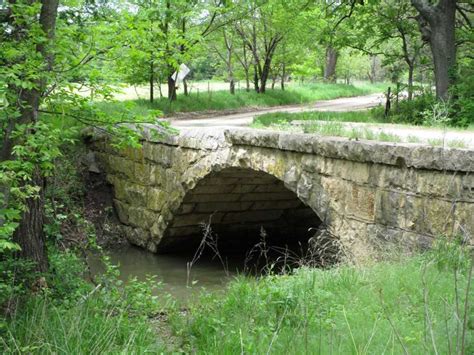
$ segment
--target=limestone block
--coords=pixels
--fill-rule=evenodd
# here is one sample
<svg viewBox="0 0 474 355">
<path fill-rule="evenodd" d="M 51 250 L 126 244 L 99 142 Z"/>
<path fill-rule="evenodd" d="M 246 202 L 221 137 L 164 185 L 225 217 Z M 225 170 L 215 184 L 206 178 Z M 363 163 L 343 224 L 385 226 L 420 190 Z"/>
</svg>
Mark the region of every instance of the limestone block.
<svg viewBox="0 0 474 355">
<path fill-rule="evenodd" d="M 302 174 L 297 184 L 296 191 L 298 197 L 304 201 L 307 201 L 310 195 L 312 187 L 313 187 L 313 181 L 311 177 L 308 173 L 303 173 L 305 174 Z"/>
<path fill-rule="evenodd" d="M 454 213 L 454 232 L 462 236 L 471 241 L 471 245 L 474 245 L 474 203 L 463 203 L 461 202 L 456 204 L 456 207 Z"/>
<path fill-rule="evenodd" d="M 376 194 L 375 205 L 375 220 L 378 224 L 388 226 L 395 227 L 399 227 L 399 213 L 402 212 L 405 206 L 405 195 L 402 193 L 392 191 L 382 190 L 377 190 Z M 419 206 L 422 208 L 424 206 Z"/>
<path fill-rule="evenodd" d="M 180 205 L 178 210 L 177 210 L 176 214 L 187 214 L 192 212 L 195 210 L 196 204 L 192 204 L 184 203 Z"/>
<path fill-rule="evenodd" d="M 287 200 L 293 200 L 295 197 L 294 193 L 290 191 L 281 191 L 283 192 L 263 193 L 253 193 L 255 192 L 245 194 L 241 196 L 240 200 L 243 201 L 264 201 Z"/>
<path fill-rule="evenodd" d="M 320 196 L 323 192 L 326 200 L 330 200 L 333 208 L 337 208 L 339 213 L 344 213 L 345 209 L 346 201 L 347 197 L 350 192 L 350 184 L 343 180 L 337 178 L 331 177 L 327 177 L 323 176 L 321 179 L 321 185 L 322 189 L 318 189 Z"/>
<path fill-rule="evenodd" d="M 198 184 L 195 188 L 191 190 L 193 194 L 221 194 L 232 193 L 233 191 L 236 187 L 235 185 L 214 185 Z M 254 186 L 256 185 L 252 185 L 250 186 Z"/>
<path fill-rule="evenodd" d="M 194 212 L 201 213 L 208 212 L 212 213 L 213 212 L 218 212 L 239 211 L 243 211 L 248 210 L 251 206 L 253 202 L 229 202 L 214 202 L 200 203 L 196 204 L 196 208 L 195 208 Z"/>
<path fill-rule="evenodd" d="M 351 215 L 364 220 L 371 222 L 375 221 L 375 192 L 373 189 L 361 186 L 356 184 L 352 184 L 350 190 L 350 194 L 347 195 L 347 201 L 346 214 Z"/>
<path fill-rule="evenodd" d="M 128 181 L 124 179 L 122 179 L 116 176 L 110 176 L 109 181 L 113 185 L 114 189 L 114 194 L 117 199 L 126 201 L 127 199 L 126 186 L 127 188 Z"/>
<path fill-rule="evenodd" d="M 149 187 L 147 192 L 147 196 L 146 205 L 147 208 L 153 211 L 161 211 L 163 207 L 166 203 L 167 202 L 168 194 L 164 191 L 162 189 Z"/>
<path fill-rule="evenodd" d="M 431 204 L 437 204 L 437 200 L 433 200 L 413 195 L 409 195 L 401 192 L 378 190 L 376 194 L 375 221 L 379 224 L 402 229 L 419 233 L 433 234 L 433 230 L 428 222 L 428 214 L 427 210 Z"/>
<path fill-rule="evenodd" d="M 462 198 L 461 192 L 462 180 L 462 175 L 458 173 L 428 171 L 418 170 L 415 175 L 416 182 L 413 190 L 421 194 L 429 196 L 434 196 L 450 198 Z"/>
<path fill-rule="evenodd" d="M 297 187 L 298 182 L 300 178 L 300 173 L 296 168 L 295 166 L 292 166 L 289 170 L 285 172 L 283 179 L 285 186 L 286 186 L 292 190 L 295 191 Z"/>
<path fill-rule="evenodd" d="M 254 210 L 261 210 L 282 209 L 294 209 L 304 204 L 300 201 L 301 200 L 294 198 L 296 199 L 291 200 L 281 201 L 258 201 L 253 203 L 251 207 Z"/>
<path fill-rule="evenodd" d="M 150 239 L 149 233 L 145 230 L 141 228 L 127 226 L 123 226 L 123 233 L 130 243 L 142 247 L 146 247 L 149 239 Z"/>
<path fill-rule="evenodd" d="M 324 175 L 338 177 L 342 179 L 358 183 L 359 184 L 366 184 L 371 182 L 370 175 L 370 171 L 372 164 L 341 160 L 339 159 L 324 158 L 319 160 L 318 168 L 317 172 Z"/>
<path fill-rule="evenodd" d="M 173 150 L 177 148 L 160 144 L 145 143 L 143 148 L 144 158 L 148 160 L 159 164 L 165 167 L 171 167 L 173 155 Z"/>
<path fill-rule="evenodd" d="M 112 172 L 119 173 L 131 179 L 133 179 L 134 175 L 134 170 L 133 163 L 131 160 L 118 156 L 109 155 L 109 165 Z"/>
<path fill-rule="evenodd" d="M 206 179 L 201 181 L 207 185 L 232 185 L 240 181 L 238 177 L 229 176 L 225 176 L 225 171 L 224 171 L 219 175 L 224 175 L 222 176 L 209 176 L 205 178 Z M 245 181 L 248 183 L 250 182 Z"/>
<path fill-rule="evenodd" d="M 125 224 L 129 224 L 128 213 L 130 206 L 117 199 L 113 200 L 116 212 L 121 223 Z"/>
<path fill-rule="evenodd" d="M 371 184 L 385 189 L 400 190 L 408 190 L 415 185 L 413 174 L 411 169 L 401 169 L 389 166 L 385 166 L 376 164 L 370 166 L 370 175 L 369 179 Z"/>
<path fill-rule="evenodd" d="M 317 155 L 311 154 L 306 154 L 302 156 L 301 163 L 301 169 L 308 172 L 315 173 L 321 173 L 323 168 L 323 164 L 325 163 L 325 158 Z"/>
<path fill-rule="evenodd" d="M 160 165 L 152 164 L 151 166 L 150 164 L 149 177 L 149 181 L 150 185 L 155 186 L 160 186 L 165 184 L 166 176 L 166 168 L 165 168 Z"/>
<path fill-rule="evenodd" d="M 185 202 L 194 203 L 198 203 L 203 202 L 201 203 L 214 202 L 230 202 L 237 201 L 241 198 L 241 194 L 194 194 L 190 193 L 185 196 L 184 200 Z"/>
<path fill-rule="evenodd" d="M 251 191 L 256 192 L 279 192 L 283 190 L 285 188 L 279 183 L 272 183 L 274 184 L 256 185 L 252 185 L 256 187 Z"/>
<path fill-rule="evenodd" d="M 125 189 L 125 201 L 132 205 L 139 206 L 144 206 L 146 205 L 147 197 L 147 188 L 144 186 L 136 184 L 133 184 L 129 182 L 126 182 Z"/>
<path fill-rule="evenodd" d="M 158 218 L 159 214 L 153 212 L 141 207 L 130 207 L 128 210 L 128 220 L 130 225 L 144 229 L 149 230 L 153 224 Z"/>
<path fill-rule="evenodd" d="M 149 164 L 143 163 L 134 163 L 133 168 L 133 181 L 139 183 L 143 185 L 152 185 L 152 180 L 150 179 L 151 173 L 151 167 Z"/>
<path fill-rule="evenodd" d="M 144 156 L 143 147 L 138 148 L 128 147 L 124 149 L 123 149 L 121 153 L 125 157 L 132 161 L 141 162 L 144 160 Z"/>
<path fill-rule="evenodd" d="M 450 235 L 455 226 L 455 210 L 457 206 L 454 202 L 446 201 L 438 199 L 430 198 L 425 205 L 424 226 L 426 227 L 422 229 L 418 229 L 419 232 L 435 236 Z"/>
<path fill-rule="evenodd" d="M 281 210 L 270 210 L 260 211 L 254 210 L 256 211 L 236 212 L 231 212 L 226 214 L 222 222 L 227 223 L 236 223 L 257 222 L 271 221 L 279 219 L 284 211 Z"/>
<path fill-rule="evenodd" d="M 461 195 L 464 200 L 468 200 L 472 203 L 474 203 L 474 174 L 470 173 L 472 174 L 465 174 L 462 179 L 461 190 Z"/>
<path fill-rule="evenodd" d="M 157 242 L 162 238 L 165 231 L 168 225 L 168 223 L 164 220 L 163 216 L 160 215 L 154 222 L 151 227 L 150 230 L 151 235 L 154 239 L 156 243 Z"/>
</svg>

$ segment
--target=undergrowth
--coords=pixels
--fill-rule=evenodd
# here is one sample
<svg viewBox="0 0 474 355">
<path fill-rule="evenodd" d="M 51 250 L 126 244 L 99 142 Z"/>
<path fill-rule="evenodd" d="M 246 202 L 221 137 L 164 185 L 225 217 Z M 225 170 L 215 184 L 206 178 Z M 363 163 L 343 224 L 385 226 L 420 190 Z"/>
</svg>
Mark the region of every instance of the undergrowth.
<svg viewBox="0 0 474 355">
<path fill-rule="evenodd" d="M 0 348 L 3 353 L 52 353 L 75 354 L 130 353 L 162 352 L 166 347 L 159 338 L 149 319 L 158 313 L 163 305 L 152 294 L 152 290 L 155 285 L 151 281 L 141 282 L 130 280 L 125 286 L 117 279 L 117 269 L 109 265 L 109 271 L 96 280 L 95 285 L 85 281 L 82 274 L 85 267 L 82 261 L 69 252 L 51 252 L 50 266 L 51 272 L 47 279 L 49 287 L 23 297 L 12 314 L 0 320 Z"/>
<path fill-rule="evenodd" d="M 409 353 L 466 354 L 474 352 L 474 313 L 469 301 L 473 299 L 474 293 L 467 280 L 472 277 L 472 265 L 468 251 L 455 243 L 439 242 L 434 251 L 423 255 L 391 262 L 383 262 L 365 267 L 339 266 L 329 270 L 302 268 L 289 275 L 268 276 L 257 279 L 238 277 L 229 287 L 224 297 L 208 294 L 195 303 L 187 317 L 174 316 L 173 322 L 176 332 L 184 338 L 190 351 L 218 354 L 245 353 L 260 354 L 331 354 L 358 354 Z"/>
</svg>

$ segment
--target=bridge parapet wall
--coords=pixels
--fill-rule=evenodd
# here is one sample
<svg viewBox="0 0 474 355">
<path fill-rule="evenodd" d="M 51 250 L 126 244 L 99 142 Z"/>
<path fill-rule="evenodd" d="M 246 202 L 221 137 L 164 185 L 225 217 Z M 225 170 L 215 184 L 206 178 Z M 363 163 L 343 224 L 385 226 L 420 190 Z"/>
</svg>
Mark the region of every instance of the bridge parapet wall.
<svg viewBox="0 0 474 355">
<path fill-rule="evenodd" d="M 232 194 L 257 172 L 266 173 L 315 212 L 318 216 L 358 259 L 364 258 L 382 244 L 394 242 L 407 248 L 428 245 L 437 235 L 460 233 L 471 239 L 474 232 L 474 150 L 446 149 L 410 144 L 397 144 L 363 141 L 246 129 L 233 129 L 195 130 L 181 131 L 179 136 L 155 138 L 148 134 L 141 149 L 115 150 L 100 137 L 92 141 L 91 147 L 99 164 L 114 188 L 114 203 L 127 237 L 131 242 L 153 251 L 158 251 L 168 245 L 171 239 L 181 237 L 182 226 L 195 230 L 212 212 L 224 221 L 243 216 L 258 221 L 255 202 L 242 191 Z M 207 178 L 222 179 L 229 169 L 239 169 L 241 174 L 249 173 L 234 184 L 210 184 Z M 249 191 L 262 205 L 274 206 L 271 194 L 255 196 L 255 191 Z M 205 194 L 196 197 L 197 192 L 207 189 L 217 193 L 211 198 Z M 234 211 L 232 202 L 239 202 L 239 215 Z M 199 200 L 190 203 L 190 194 Z M 283 206 L 285 198 L 277 201 Z"/>
</svg>

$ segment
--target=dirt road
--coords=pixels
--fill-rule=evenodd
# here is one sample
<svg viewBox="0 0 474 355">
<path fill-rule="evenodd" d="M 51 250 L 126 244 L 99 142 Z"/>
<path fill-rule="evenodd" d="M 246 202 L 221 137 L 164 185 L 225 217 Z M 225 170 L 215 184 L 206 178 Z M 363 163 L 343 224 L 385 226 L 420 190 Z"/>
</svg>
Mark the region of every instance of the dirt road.
<svg viewBox="0 0 474 355">
<path fill-rule="evenodd" d="M 171 125 L 177 128 L 216 127 L 228 128 L 231 127 L 244 127 L 250 125 L 256 116 L 268 113 L 281 112 L 286 112 L 290 113 L 314 111 L 332 111 L 338 112 L 364 110 L 381 104 L 385 101 L 382 94 L 374 94 L 370 95 L 322 101 L 308 105 L 296 105 L 250 110 L 246 112 L 223 114 L 218 112 L 210 113 L 208 118 L 201 113 L 195 114 L 181 114 L 182 117 L 176 118 L 170 118 Z M 435 145 L 474 149 L 474 131 L 470 130 L 465 131 L 437 128 L 432 128 L 392 124 L 383 124 L 363 123 L 341 122 L 345 129 L 354 129 L 369 130 L 377 134 L 384 133 L 398 136 L 402 142 L 417 142 Z M 294 122 L 295 129 L 301 128 L 306 122 Z M 322 125 L 325 121 L 317 121 Z"/>
<path fill-rule="evenodd" d="M 293 105 L 273 107 L 270 108 L 256 109 L 246 112 L 227 114 L 220 114 L 212 113 L 210 117 L 202 117 L 202 114 L 198 114 L 196 119 L 194 114 L 187 115 L 183 114 L 178 118 L 171 118 L 170 120 L 173 126 L 178 128 L 183 127 L 242 127 L 247 126 L 252 123 L 254 117 L 267 113 L 282 112 L 294 113 L 298 112 L 319 111 L 335 111 L 339 112 L 346 111 L 351 111 L 367 109 L 378 105 L 383 102 L 383 96 L 379 94 L 372 94 L 372 95 L 352 97 L 348 98 L 341 98 L 332 100 L 320 101 L 316 103 L 307 105 Z"/>
</svg>

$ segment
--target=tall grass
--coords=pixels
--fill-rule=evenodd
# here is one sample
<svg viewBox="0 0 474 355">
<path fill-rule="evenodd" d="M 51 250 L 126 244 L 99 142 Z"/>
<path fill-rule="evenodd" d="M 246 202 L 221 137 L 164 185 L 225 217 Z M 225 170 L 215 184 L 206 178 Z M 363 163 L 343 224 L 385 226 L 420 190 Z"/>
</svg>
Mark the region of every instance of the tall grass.
<svg viewBox="0 0 474 355">
<path fill-rule="evenodd" d="M 371 116 L 369 111 L 360 111 L 338 112 L 322 112 L 315 111 L 311 112 L 289 113 L 284 112 L 270 113 L 260 115 L 254 118 L 253 127 L 265 127 L 276 124 L 287 124 L 293 121 L 326 121 L 349 122 L 353 122 L 374 123 L 381 122 Z"/>
<path fill-rule="evenodd" d="M 472 324 L 474 313 L 469 303 L 474 294 L 468 285 L 468 280 L 472 275 L 468 266 L 469 256 L 466 252 L 449 254 L 444 251 L 441 257 L 435 253 L 397 261 L 380 263 L 369 267 L 342 266 L 328 270 L 302 268 L 296 271 L 293 275 L 271 276 L 255 279 L 241 277 L 231 284 L 225 296 L 206 295 L 191 310 L 190 318 L 174 318 L 175 327 L 184 335 L 189 347 L 203 353 L 218 354 L 250 353 L 255 354 L 401 354 L 405 353 L 416 354 L 466 354 L 474 352 L 474 337 Z"/>
<path fill-rule="evenodd" d="M 48 287 L 26 295 L 15 290 L 16 308 L 8 314 L 0 316 L 0 353 L 31 353 L 64 354 L 159 353 L 165 351 L 167 346 L 160 332 L 151 320 L 160 312 L 165 302 L 160 302 L 151 292 L 156 285 L 149 279 L 143 283 L 133 279 L 124 285 L 119 279 L 116 267 L 109 265 L 107 272 L 96 279 L 96 286 L 85 282 L 82 275 L 86 269 L 84 263 L 72 253 L 52 250 L 50 257 L 50 266 L 52 275 L 46 275 Z"/>
<path fill-rule="evenodd" d="M 269 90 L 264 94 L 259 94 L 253 91 L 237 90 L 234 96 L 227 91 L 216 91 L 192 92 L 187 96 L 183 95 L 179 95 L 177 101 L 171 102 L 166 98 L 159 99 L 152 103 L 146 100 L 132 100 L 117 102 L 97 102 L 98 107 L 111 115 L 119 115 L 124 108 L 133 105 L 137 113 L 143 115 L 152 110 L 158 110 L 166 114 L 170 114 L 176 112 L 193 112 L 213 110 L 229 110 L 247 107 L 253 108 L 266 107 L 295 104 L 302 104 L 322 100 L 353 96 L 364 95 L 383 91 L 384 84 L 364 84 L 356 85 L 335 84 L 313 83 L 315 84 L 297 85 L 290 86 L 287 90 L 283 91 L 278 89 L 273 90 Z"/>
<path fill-rule="evenodd" d="M 118 305 L 105 307 L 103 301 L 98 296 L 89 297 L 71 307 L 66 307 L 56 304 L 47 297 L 38 296 L 31 299 L 18 316 L 11 321 L 3 332 L 0 347 L 4 353 L 45 353 L 78 354 L 129 353 L 161 352 L 165 348 L 157 339 L 147 318 L 141 317 L 132 317 Z"/>
</svg>

